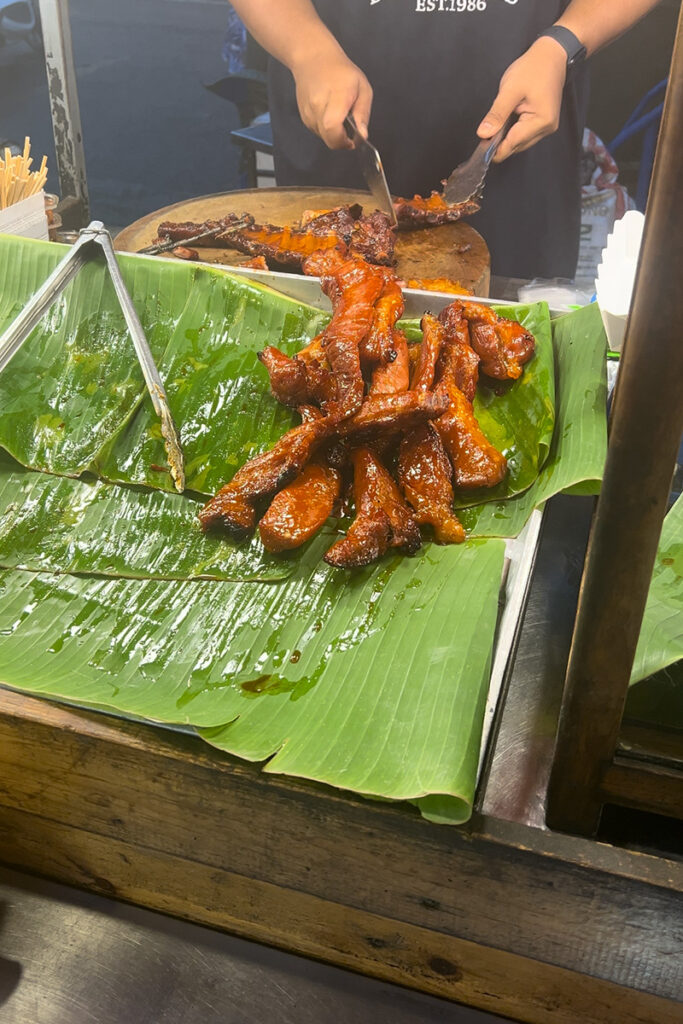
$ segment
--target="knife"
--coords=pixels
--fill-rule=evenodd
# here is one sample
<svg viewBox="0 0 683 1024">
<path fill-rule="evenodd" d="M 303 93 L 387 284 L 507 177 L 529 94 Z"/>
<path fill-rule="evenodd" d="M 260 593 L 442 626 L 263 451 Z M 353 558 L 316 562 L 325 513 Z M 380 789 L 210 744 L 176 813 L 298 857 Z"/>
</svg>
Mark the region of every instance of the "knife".
<svg viewBox="0 0 683 1024">
<path fill-rule="evenodd" d="M 388 216 L 393 227 L 397 227 L 398 222 L 384 172 L 380 156 L 376 148 L 372 145 L 359 132 L 353 116 L 349 114 L 344 121 L 345 130 L 354 143 L 354 148 L 359 157 L 362 172 L 369 190 L 379 210 Z"/>
<path fill-rule="evenodd" d="M 502 140 L 504 139 L 516 118 L 512 114 L 506 121 L 502 127 L 493 137 L 480 141 L 470 158 L 456 167 L 445 183 L 443 195 L 446 202 L 450 205 L 457 205 L 471 200 L 480 198 L 489 166 Z"/>
</svg>

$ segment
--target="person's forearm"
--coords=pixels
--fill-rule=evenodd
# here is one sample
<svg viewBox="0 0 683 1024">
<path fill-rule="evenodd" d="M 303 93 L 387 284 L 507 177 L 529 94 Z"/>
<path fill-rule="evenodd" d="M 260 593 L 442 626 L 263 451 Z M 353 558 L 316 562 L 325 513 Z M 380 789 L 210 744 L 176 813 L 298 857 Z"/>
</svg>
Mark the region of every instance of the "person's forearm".
<svg viewBox="0 0 683 1024">
<path fill-rule="evenodd" d="M 255 39 L 274 57 L 290 69 L 294 77 L 298 107 L 303 123 L 312 131 L 319 135 L 329 148 L 354 148 L 344 126 L 346 116 L 352 116 L 361 135 L 367 137 L 372 101 L 372 89 L 363 72 L 351 61 L 317 14 L 311 0 L 232 0 L 234 7 Z"/>
<path fill-rule="evenodd" d="M 317 54 L 323 55 L 327 52 L 340 53 L 339 45 L 317 14 L 310 0 L 232 0 L 233 6 L 254 38 L 265 50 L 292 70 L 303 60 Z"/>
<path fill-rule="evenodd" d="M 586 47 L 589 56 L 623 33 L 651 10 L 659 4 L 660 0 L 572 0 L 563 15 L 556 23 L 572 31 Z"/>
</svg>

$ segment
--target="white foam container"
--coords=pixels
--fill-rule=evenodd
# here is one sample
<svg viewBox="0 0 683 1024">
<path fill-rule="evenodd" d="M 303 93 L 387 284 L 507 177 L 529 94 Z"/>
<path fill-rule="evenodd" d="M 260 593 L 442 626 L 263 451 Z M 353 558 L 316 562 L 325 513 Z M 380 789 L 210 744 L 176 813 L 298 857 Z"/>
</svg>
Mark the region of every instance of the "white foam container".
<svg viewBox="0 0 683 1024">
<path fill-rule="evenodd" d="M 41 240 L 49 240 L 48 223 L 45 208 L 45 198 L 43 190 L 0 211 L 0 233 L 21 236 Z"/>
<path fill-rule="evenodd" d="M 598 268 L 595 285 L 597 298 L 610 349 L 620 352 L 625 333 L 639 256 L 645 219 L 643 214 L 637 211 L 629 211 L 615 225 L 602 252 L 602 260 Z"/>
</svg>

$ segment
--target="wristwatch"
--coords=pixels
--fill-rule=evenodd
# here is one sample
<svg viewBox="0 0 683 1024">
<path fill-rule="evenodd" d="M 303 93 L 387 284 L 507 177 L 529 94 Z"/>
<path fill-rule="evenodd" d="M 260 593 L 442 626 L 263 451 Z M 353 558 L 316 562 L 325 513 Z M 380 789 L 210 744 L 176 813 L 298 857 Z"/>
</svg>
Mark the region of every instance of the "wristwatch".
<svg viewBox="0 0 683 1024">
<path fill-rule="evenodd" d="M 548 37 L 553 39 L 560 44 L 567 54 L 567 67 L 572 68 L 581 63 L 587 57 L 587 49 L 581 42 L 573 32 L 563 26 L 557 25 L 553 25 L 541 33 L 537 38 Z"/>
</svg>

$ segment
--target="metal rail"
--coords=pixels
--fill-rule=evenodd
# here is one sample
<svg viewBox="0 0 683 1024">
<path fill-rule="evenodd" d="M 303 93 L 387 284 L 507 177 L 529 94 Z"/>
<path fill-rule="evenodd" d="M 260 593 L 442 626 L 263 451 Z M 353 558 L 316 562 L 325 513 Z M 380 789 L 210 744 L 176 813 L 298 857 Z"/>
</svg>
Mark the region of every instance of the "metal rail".
<svg viewBox="0 0 683 1024">
<path fill-rule="evenodd" d="M 60 211 L 65 227 L 80 228 L 90 220 L 89 203 L 77 86 L 71 36 L 68 0 L 39 0 L 48 87 L 61 195 Z"/>
</svg>

